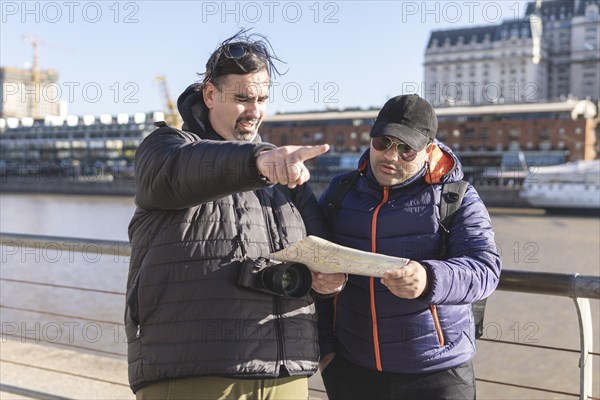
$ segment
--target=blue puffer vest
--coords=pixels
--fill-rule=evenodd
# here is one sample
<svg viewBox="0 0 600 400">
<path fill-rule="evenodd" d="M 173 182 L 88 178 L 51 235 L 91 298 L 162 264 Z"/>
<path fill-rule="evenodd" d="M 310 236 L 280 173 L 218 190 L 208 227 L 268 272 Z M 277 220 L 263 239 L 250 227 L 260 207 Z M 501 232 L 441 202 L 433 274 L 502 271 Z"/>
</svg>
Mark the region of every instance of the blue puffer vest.
<svg viewBox="0 0 600 400">
<path fill-rule="evenodd" d="M 380 279 L 351 275 L 344 290 L 332 301 L 325 300 L 318 303 L 321 355 L 335 352 L 350 361 L 366 368 L 399 373 L 424 373 L 455 367 L 471 359 L 475 353 L 475 338 L 470 303 L 488 296 L 497 286 L 501 267 L 488 212 L 473 187 L 469 185 L 461 206 L 454 216 L 448 237 L 448 252 L 446 260 L 440 260 L 440 239 L 439 206 L 443 183 L 462 179 L 463 175 L 460 163 L 447 147 L 437 142 L 427 166 L 421 173 L 398 186 L 384 188 L 377 183 L 368 165 L 368 151 L 361 161 L 366 168 L 354 187 L 348 191 L 338 212 L 334 229 L 336 243 L 365 251 L 417 260 L 428 269 L 429 289 L 422 298 L 410 300 L 397 297 L 380 283 Z M 332 191 L 340 177 L 334 179 L 319 202 L 325 211 Z"/>
</svg>

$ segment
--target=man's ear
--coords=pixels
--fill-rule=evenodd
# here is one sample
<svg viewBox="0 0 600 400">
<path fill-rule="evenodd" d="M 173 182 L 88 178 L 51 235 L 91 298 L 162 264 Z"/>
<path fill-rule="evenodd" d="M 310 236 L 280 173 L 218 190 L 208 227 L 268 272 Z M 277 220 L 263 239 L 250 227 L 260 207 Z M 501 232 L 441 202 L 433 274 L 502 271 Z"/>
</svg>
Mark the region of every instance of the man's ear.
<svg viewBox="0 0 600 400">
<path fill-rule="evenodd" d="M 217 89 L 215 85 L 211 82 L 208 82 L 203 85 L 202 90 L 204 103 L 205 103 L 208 109 L 212 109 L 214 106 L 215 99 L 217 94 Z"/>
</svg>

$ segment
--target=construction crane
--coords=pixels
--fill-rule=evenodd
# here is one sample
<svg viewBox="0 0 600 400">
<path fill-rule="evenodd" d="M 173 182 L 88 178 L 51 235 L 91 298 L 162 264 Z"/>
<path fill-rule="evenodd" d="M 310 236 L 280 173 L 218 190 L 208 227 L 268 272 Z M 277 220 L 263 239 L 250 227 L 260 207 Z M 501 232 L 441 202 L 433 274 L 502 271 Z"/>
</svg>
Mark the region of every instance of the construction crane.
<svg viewBox="0 0 600 400">
<path fill-rule="evenodd" d="M 36 95 L 33 102 L 32 100 L 29 104 L 30 117 L 37 118 L 41 117 L 39 110 L 39 104 L 41 100 L 41 93 L 37 92 L 41 90 L 41 73 L 39 59 L 39 45 L 47 45 L 60 48 L 71 53 L 72 50 L 56 44 L 40 40 L 37 36 L 23 35 L 21 40 L 31 43 L 33 50 L 33 60 L 31 68 L 31 79 Z"/>
<path fill-rule="evenodd" d="M 39 66 L 39 45 L 45 43 L 36 37 L 31 36 L 27 35 L 23 35 L 21 39 L 25 42 L 30 42 L 33 48 L 33 62 L 31 68 L 31 80 L 33 84 L 34 89 L 36 92 L 41 90 L 40 86 L 41 80 L 41 74 Z M 31 117 L 36 118 L 39 116 L 39 101 L 40 97 L 37 92 L 34 101 L 29 102 L 29 112 Z"/>
<path fill-rule="evenodd" d="M 167 124 L 174 127 L 179 128 L 181 127 L 182 123 L 180 116 L 178 112 L 175 104 L 171 98 L 170 93 L 165 75 L 157 75 L 155 80 L 160 86 L 165 103 L 166 107 L 165 120 Z"/>
</svg>

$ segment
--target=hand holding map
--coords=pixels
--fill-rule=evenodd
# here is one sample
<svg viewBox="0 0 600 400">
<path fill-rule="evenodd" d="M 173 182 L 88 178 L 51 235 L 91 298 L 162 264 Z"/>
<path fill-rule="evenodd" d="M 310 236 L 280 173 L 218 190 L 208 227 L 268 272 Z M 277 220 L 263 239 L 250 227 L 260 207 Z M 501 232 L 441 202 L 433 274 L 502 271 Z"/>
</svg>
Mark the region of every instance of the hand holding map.
<svg viewBox="0 0 600 400">
<path fill-rule="evenodd" d="M 270 254 L 271 259 L 284 262 L 295 262 L 304 264 L 315 272 L 330 273 L 346 273 L 365 276 L 382 277 L 385 271 L 402 267 L 408 263 L 408 259 L 389 256 L 353 249 L 336 244 L 315 236 L 309 236 L 281 251 Z"/>
</svg>

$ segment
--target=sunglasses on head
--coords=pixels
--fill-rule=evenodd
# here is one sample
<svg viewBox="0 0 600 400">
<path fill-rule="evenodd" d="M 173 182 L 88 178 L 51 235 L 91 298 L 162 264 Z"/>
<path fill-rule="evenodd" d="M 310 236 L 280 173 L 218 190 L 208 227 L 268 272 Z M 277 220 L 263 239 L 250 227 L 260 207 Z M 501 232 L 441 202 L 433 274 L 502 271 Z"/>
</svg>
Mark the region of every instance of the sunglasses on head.
<svg viewBox="0 0 600 400">
<path fill-rule="evenodd" d="M 267 54 L 265 49 L 261 46 L 256 44 L 250 44 L 238 42 L 230 43 L 225 45 L 220 49 L 218 54 L 215 58 L 213 68 L 218 65 L 222 55 L 229 59 L 239 59 L 243 57 L 248 54 L 254 54 L 261 58 L 266 58 Z"/>
<path fill-rule="evenodd" d="M 417 151 L 406 144 L 402 142 L 397 142 L 386 136 L 379 136 L 372 138 L 372 144 L 374 149 L 378 151 L 386 151 L 393 147 L 391 146 L 396 146 L 396 150 L 399 156 L 411 156 L 417 153 Z"/>
<path fill-rule="evenodd" d="M 253 54 L 263 60 L 269 60 L 270 57 L 266 48 L 261 43 L 254 43 L 235 42 L 231 43 L 223 44 L 212 56 L 207 65 L 207 70 L 203 80 L 205 83 L 212 81 L 215 76 L 215 71 L 218 67 L 222 67 L 224 58 L 229 59 L 237 60 L 242 58 L 248 54 Z"/>
</svg>

